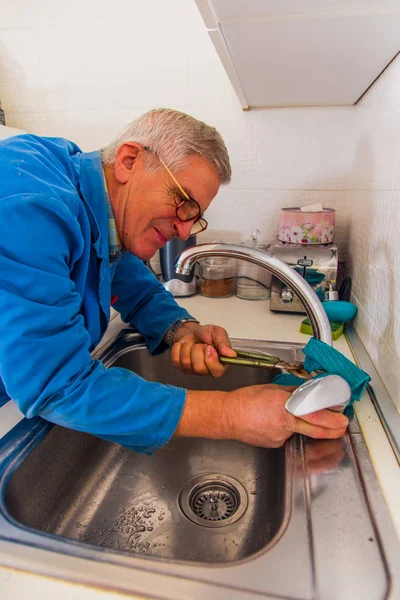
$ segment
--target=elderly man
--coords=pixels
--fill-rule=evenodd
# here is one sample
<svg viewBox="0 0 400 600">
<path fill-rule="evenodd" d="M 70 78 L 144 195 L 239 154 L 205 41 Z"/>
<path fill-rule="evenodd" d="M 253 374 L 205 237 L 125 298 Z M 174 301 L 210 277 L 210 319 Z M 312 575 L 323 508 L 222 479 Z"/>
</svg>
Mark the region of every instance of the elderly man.
<svg viewBox="0 0 400 600">
<path fill-rule="evenodd" d="M 84 154 L 75 144 L 64 139 L 22 135 L 1 142 L 0 146 L 0 400 L 12 398 L 27 418 L 36 415 L 66 427 L 88 432 L 140 452 L 152 453 L 166 443 L 172 435 L 235 439 L 259 446 L 279 447 L 294 431 L 322 439 L 342 436 L 348 423 L 346 417 L 325 410 L 300 420 L 288 414 L 283 406 L 290 392 L 278 386 L 255 386 L 231 392 L 191 391 L 147 381 L 122 368 L 107 369 L 89 355 L 106 331 L 111 303 L 126 323 L 131 323 L 145 335 L 149 352 L 156 354 L 172 346 L 171 357 L 175 366 L 189 372 L 219 376 L 225 371 L 217 355 L 235 356 L 224 328 L 200 324 L 178 305 L 143 263 L 175 236 L 184 239 L 208 226 L 203 215 L 222 184 L 230 182 L 230 166 L 226 147 L 217 130 L 185 114 L 167 109 L 152 110 L 132 122 L 117 140 L 100 151 Z"/>
</svg>

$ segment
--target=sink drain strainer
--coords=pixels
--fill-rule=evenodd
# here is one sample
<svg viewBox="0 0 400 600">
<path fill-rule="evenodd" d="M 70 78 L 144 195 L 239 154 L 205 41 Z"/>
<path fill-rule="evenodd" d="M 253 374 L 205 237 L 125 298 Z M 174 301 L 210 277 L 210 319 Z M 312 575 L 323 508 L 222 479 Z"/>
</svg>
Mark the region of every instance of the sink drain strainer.
<svg viewBox="0 0 400 600">
<path fill-rule="evenodd" d="M 208 474 L 195 477 L 187 481 L 180 491 L 179 502 L 181 508 L 184 515 L 194 523 L 207 527 L 220 527 L 232 524 L 242 516 L 247 507 L 247 495 L 243 486 L 237 481 L 231 477 L 218 474 Z"/>
</svg>

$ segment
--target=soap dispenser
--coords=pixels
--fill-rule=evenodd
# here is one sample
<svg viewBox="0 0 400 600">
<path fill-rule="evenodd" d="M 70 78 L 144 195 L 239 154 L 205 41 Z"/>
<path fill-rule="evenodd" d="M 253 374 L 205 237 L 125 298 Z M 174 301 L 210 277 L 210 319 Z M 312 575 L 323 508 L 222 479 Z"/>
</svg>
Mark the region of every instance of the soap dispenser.
<svg viewBox="0 0 400 600">
<path fill-rule="evenodd" d="M 344 323 L 354 318 L 357 312 L 357 306 L 350 302 L 339 300 L 339 292 L 333 289 L 333 283 L 330 283 L 329 290 L 325 291 L 324 296 L 323 307 L 328 317 L 329 321 Z"/>
</svg>

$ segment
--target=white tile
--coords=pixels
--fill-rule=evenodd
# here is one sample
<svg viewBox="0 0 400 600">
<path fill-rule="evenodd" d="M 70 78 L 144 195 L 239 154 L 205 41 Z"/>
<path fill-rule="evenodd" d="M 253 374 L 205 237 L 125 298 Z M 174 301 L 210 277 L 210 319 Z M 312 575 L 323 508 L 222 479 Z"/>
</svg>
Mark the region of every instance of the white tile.
<svg viewBox="0 0 400 600">
<path fill-rule="evenodd" d="M 379 335 L 392 350 L 396 353 L 400 361 L 400 320 L 398 312 L 398 300 L 400 292 L 400 284 L 393 271 L 389 270 L 376 269 L 374 272 L 374 279 L 377 292 L 376 296 L 376 300 L 372 316 L 375 327 Z"/>
<path fill-rule="evenodd" d="M 354 322 L 354 326 L 361 340 L 366 348 L 370 346 L 369 345 L 371 340 L 371 335 L 373 324 L 372 320 L 355 294 L 352 291 L 351 297 L 351 301 L 356 305 L 358 310 Z"/>
<path fill-rule="evenodd" d="M 387 344 L 384 336 L 380 334 L 376 328 L 373 328 L 370 341 L 367 347 L 367 349 L 393 401 L 400 413 L 400 361 L 399 357 Z"/>
<path fill-rule="evenodd" d="M 349 240 L 350 270 L 353 280 L 353 298 L 358 306 L 359 310 L 355 323 L 356 328 L 396 405 L 400 407 L 400 321 L 398 308 L 400 265 L 399 261 L 400 247 L 399 232 L 400 210 L 400 196 L 399 192 L 379 191 L 368 192 L 346 192 L 346 199 L 351 208 L 350 217 Z"/>
<path fill-rule="evenodd" d="M 351 143 L 352 156 L 347 169 L 347 177 L 346 188 L 353 190 L 394 190 L 400 181 L 398 164 L 400 155 L 400 149 L 398 135 L 398 125 L 400 121 L 400 106 L 389 110 L 376 111 L 372 106 L 364 105 L 354 107 L 357 112 L 357 127 L 353 133 L 353 139 Z"/>
<path fill-rule="evenodd" d="M 121 23 L 137 24 L 147 27 L 151 24 L 160 22 L 167 26 L 179 26 L 183 21 L 192 25 L 193 21 L 199 19 L 194 3 L 183 0 L 172 0 L 168 2 L 161 2 L 157 0 L 147 0 L 143 2 L 139 0 L 113 0 L 112 9 L 109 0 L 84 1 L 80 0 L 70 0 L 66 3 L 59 3 L 52 0 L 7 0 L 2 2 L 3 11 L 1 24 L 1 28 L 6 29 L 5 25 L 10 29 L 32 27 L 48 28 L 63 25 L 72 31 L 78 22 L 86 26 L 90 35 L 92 27 L 103 24 L 109 24 L 111 33 Z"/>
</svg>

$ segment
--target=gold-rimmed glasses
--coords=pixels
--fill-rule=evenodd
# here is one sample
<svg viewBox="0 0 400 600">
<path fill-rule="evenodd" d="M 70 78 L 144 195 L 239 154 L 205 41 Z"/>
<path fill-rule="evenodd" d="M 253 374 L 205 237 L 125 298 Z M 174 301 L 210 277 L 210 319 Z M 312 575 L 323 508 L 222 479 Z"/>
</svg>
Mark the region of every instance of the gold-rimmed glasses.
<svg viewBox="0 0 400 600">
<path fill-rule="evenodd" d="M 176 207 L 176 217 L 182 222 L 193 221 L 193 223 L 190 235 L 195 235 L 207 229 L 208 223 L 202 215 L 200 206 L 197 201 L 190 197 L 181 186 L 162 158 L 152 149 L 144 146 L 144 150 L 151 152 L 156 155 L 172 179 L 184 198 Z"/>
</svg>

